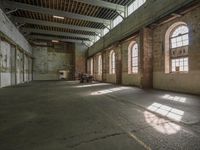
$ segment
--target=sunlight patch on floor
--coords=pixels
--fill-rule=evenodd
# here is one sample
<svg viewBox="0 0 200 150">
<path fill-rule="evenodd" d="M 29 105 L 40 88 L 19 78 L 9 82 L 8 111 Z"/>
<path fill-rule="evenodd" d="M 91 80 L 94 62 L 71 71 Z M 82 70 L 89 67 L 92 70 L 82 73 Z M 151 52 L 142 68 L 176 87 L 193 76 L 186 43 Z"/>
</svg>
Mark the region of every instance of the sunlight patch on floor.
<svg viewBox="0 0 200 150">
<path fill-rule="evenodd" d="M 169 106 L 157 103 L 154 103 L 147 108 L 147 109 L 154 112 L 158 113 L 162 115 L 170 118 L 177 121 L 181 121 L 182 118 L 184 114 L 184 111 L 174 108 L 170 107 Z"/>
<path fill-rule="evenodd" d="M 76 88 L 80 88 L 91 87 L 100 86 L 109 85 L 111 84 L 105 83 L 99 83 L 97 84 L 91 84 L 83 85 L 75 86 Z"/>
<path fill-rule="evenodd" d="M 127 87 L 118 87 L 116 88 L 112 88 L 104 90 L 96 91 L 97 92 L 92 92 L 91 95 L 101 95 L 110 93 L 119 91 L 127 89 L 130 89 Z"/>
<path fill-rule="evenodd" d="M 144 115 L 145 119 L 147 123 L 151 126 L 157 131 L 163 134 L 172 135 L 170 134 L 175 134 L 182 129 L 181 128 L 179 125 L 178 125 L 165 119 L 158 117 L 154 114 L 150 112 L 146 111 L 145 110 Z"/>
<path fill-rule="evenodd" d="M 184 97 L 177 96 L 173 96 L 168 94 L 166 94 L 163 96 L 161 97 L 168 100 L 175 101 L 185 103 L 186 102 L 186 98 Z"/>
</svg>

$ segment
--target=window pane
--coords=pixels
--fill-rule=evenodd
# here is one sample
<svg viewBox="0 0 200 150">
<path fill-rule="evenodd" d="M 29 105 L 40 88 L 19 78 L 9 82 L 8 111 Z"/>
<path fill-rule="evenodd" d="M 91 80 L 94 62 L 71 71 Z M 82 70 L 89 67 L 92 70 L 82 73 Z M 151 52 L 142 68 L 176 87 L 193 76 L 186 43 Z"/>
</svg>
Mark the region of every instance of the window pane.
<svg viewBox="0 0 200 150">
<path fill-rule="evenodd" d="M 109 29 L 108 28 L 104 28 L 103 33 L 105 36 L 109 31 Z"/>
<path fill-rule="evenodd" d="M 171 71 L 173 72 L 182 71 L 186 71 L 187 72 L 189 70 L 188 65 L 188 57 L 184 58 L 180 58 L 174 59 L 171 60 Z"/>
<path fill-rule="evenodd" d="M 133 45 L 131 51 L 131 56 L 128 57 L 131 57 L 131 68 L 132 72 L 131 70 L 132 73 L 137 73 L 138 71 L 138 44 L 137 43 Z"/>
<path fill-rule="evenodd" d="M 120 16 L 116 17 L 113 21 L 113 25 L 114 27 L 118 25 L 119 23 L 123 21 L 123 18 Z"/>
<path fill-rule="evenodd" d="M 189 40 L 188 33 L 189 31 L 187 26 L 183 25 L 178 27 L 177 27 L 175 31 L 173 31 L 173 32 L 170 38 L 171 38 L 171 48 L 175 48 L 183 46 L 185 46 L 189 45 Z"/>
<path fill-rule="evenodd" d="M 128 15 L 130 15 L 132 13 L 136 10 L 146 2 L 146 0 L 136 0 L 128 6 Z"/>
<path fill-rule="evenodd" d="M 189 32 L 188 27 L 184 25 L 180 25 L 182 26 L 177 27 L 175 31 L 173 32 L 172 37 L 175 37 L 176 36 L 185 34 Z"/>
<path fill-rule="evenodd" d="M 115 53 L 116 52 L 112 51 L 110 53 L 110 67 L 109 65 L 110 69 L 110 74 L 115 74 Z"/>
</svg>

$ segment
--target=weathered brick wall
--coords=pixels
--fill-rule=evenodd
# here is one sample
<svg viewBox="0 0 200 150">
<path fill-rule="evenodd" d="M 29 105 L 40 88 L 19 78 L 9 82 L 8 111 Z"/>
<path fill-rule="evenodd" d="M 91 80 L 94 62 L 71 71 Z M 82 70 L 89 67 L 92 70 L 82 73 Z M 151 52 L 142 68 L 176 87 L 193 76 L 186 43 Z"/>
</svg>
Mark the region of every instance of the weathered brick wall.
<svg viewBox="0 0 200 150">
<path fill-rule="evenodd" d="M 101 55 L 101 53 L 98 54 L 93 57 L 94 61 L 94 76 L 95 80 L 100 81 L 102 81 L 102 74 L 99 74 L 98 71 L 98 60 L 99 62 L 98 58 L 99 60 L 99 55 Z"/>
<path fill-rule="evenodd" d="M 153 87 L 159 89 L 171 90 L 175 91 L 193 93 L 199 94 L 200 92 L 200 80 L 199 82 L 200 74 L 200 21 L 200 8 L 196 8 L 183 16 L 164 24 L 157 27 L 153 30 L 153 57 L 154 55 L 153 62 Z M 165 40 L 165 34 L 167 30 L 172 24 L 176 23 L 177 22 L 184 22 L 188 25 L 189 31 L 189 72 L 187 73 L 165 73 Z"/>
<path fill-rule="evenodd" d="M 200 84 L 199 80 L 200 74 L 200 31 L 200 8 L 196 8 L 187 13 L 183 16 L 172 20 L 158 26 L 151 28 L 142 28 L 136 36 L 135 34 L 132 39 L 120 42 L 96 55 L 94 57 L 96 61 L 94 62 L 95 74 L 97 71 L 98 66 L 97 63 L 97 55 L 102 54 L 103 62 L 103 72 L 102 79 L 104 82 L 121 83 L 124 85 L 129 85 L 138 86 L 144 88 L 149 88 L 153 87 L 159 89 L 169 90 L 183 92 L 198 94 L 200 93 Z M 189 39 L 190 37 L 189 46 L 189 73 L 165 73 L 165 36 L 166 32 L 171 25 L 178 22 L 184 22 L 188 25 L 189 29 Z M 139 48 L 139 72 L 136 74 L 128 74 L 128 50 L 129 46 L 132 41 L 137 41 Z M 116 52 L 116 75 L 109 75 L 109 54 L 112 49 Z"/>
<path fill-rule="evenodd" d="M 139 56 L 141 55 L 140 48 L 140 42 L 139 35 L 136 35 L 138 36 L 134 36 L 136 37 L 132 39 L 127 41 L 122 44 L 122 84 L 127 85 L 141 86 L 141 66 L 139 62 L 139 70 L 137 74 L 128 74 L 128 50 L 131 43 L 131 42 L 135 41 L 138 44 L 139 48 Z M 140 63 L 140 58 L 139 61 Z"/>
<path fill-rule="evenodd" d="M 75 61 L 75 73 L 77 78 L 78 76 L 78 74 L 81 73 L 85 73 L 86 71 L 86 56 L 87 48 L 86 46 L 82 44 L 76 43 L 75 46 L 75 59 L 74 57 Z"/>
<path fill-rule="evenodd" d="M 142 32 L 130 40 L 125 41 L 117 44 L 111 48 L 110 48 L 103 53 L 104 67 L 104 71 L 103 76 L 104 81 L 114 83 L 120 84 L 137 86 L 145 88 L 149 88 L 152 87 L 152 33 L 150 29 L 146 28 L 140 31 Z M 129 74 L 128 71 L 128 57 L 130 57 L 128 54 L 128 50 L 133 42 L 137 43 L 139 47 L 138 57 L 139 59 L 139 66 L 138 73 L 133 73 Z M 109 55 L 111 50 L 114 50 L 116 54 L 116 73 L 114 74 L 110 74 L 109 71 Z M 97 73 L 98 67 L 98 63 L 97 63 L 99 53 L 93 57 L 95 61 L 94 62 L 94 75 L 97 79 L 98 77 Z"/>
<path fill-rule="evenodd" d="M 143 28 L 141 32 L 140 33 L 140 61 L 139 61 L 141 68 L 140 66 L 141 78 L 141 87 L 144 88 L 151 88 L 153 87 L 152 82 L 153 84 L 153 68 L 152 63 L 153 59 L 153 54 L 152 45 L 153 47 L 152 38 L 152 30 L 148 28 Z"/>
<path fill-rule="evenodd" d="M 114 46 L 113 48 L 106 51 L 106 55 L 104 56 L 105 58 L 105 73 L 106 81 L 110 83 L 116 83 L 116 74 L 110 74 L 109 69 L 110 69 L 109 66 L 109 59 L 110 51 L 113 50 L 114 50 L 116 55 L 115 56 L 117 57 L 116 49 Z"/>
<path fill-rule="evenodd" d="M 59 72 L 60 70 L 64 70 L 67 71 L 67 79 L 73 79 L 74 75 L 75 64 L 74 63 L 74 44 L 68 44 L 62 43 L 57 45 L 55 45 L 51 47 L 47 47 L 35 46 L 33 48 L 33 55 L 35 59 L 34 60 L 33 66 L 34 72 L 34 80 L 58 80 L 59 78 Z"/>
</svg>

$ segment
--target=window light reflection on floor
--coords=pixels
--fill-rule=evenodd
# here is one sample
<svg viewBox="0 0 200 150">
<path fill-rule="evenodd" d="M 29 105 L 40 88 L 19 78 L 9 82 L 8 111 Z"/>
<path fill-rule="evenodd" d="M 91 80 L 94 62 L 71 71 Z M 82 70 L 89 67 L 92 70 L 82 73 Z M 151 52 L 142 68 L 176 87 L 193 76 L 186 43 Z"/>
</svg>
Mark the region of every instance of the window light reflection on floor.
<svg viewBox="0 0 200 150">
<path fill-rule="evenodd" d="M 111 84 L 105 83 L 100 83 L 96 84 L 89 84 L 85 85 L 75 86 L 78 88 L 91 87 L 98 86 L 109 85 Z"/>
<path fill-rule="evenodd" d="M 118 88 L 113 88 L 104 90 L 96 91 L 97 92 L 92 92 L 91 95 L 101 95 L 114 92 L 124 90 L 129 88 L 127 87 L 116 87 Z"/>
<path fill-rule="evenodd" d="M 148 107 L 148 110 L 158 113 L 164 116 L 166 116 L 172 119 L 177 121 L 181 121 L 182 118 L 184 114 L 184 111 L 177 109 L 164 105 L 157 103 L 153 103 L 152 105 Z"/>
<path fill-rule="evenodd" d="M 184 97 L 176 96 L 172 96 L 168 94 L 167 94 L 163 96 L 162 97 L 162 98 L 173 101 L 182 102 L 182 103 L 186 102 L 186 98 Z"/>
<path fill-rule="evenodd" d="M 144 115 L 145 119 L 147 123 L 159 132 L 163 134 L 171 135 L 172 134 L 176 134 L 180 129 L 181 131 L 181 127 L 178 125 L 172 122 L 171 122 L 168 120 L 158 117 L 154 114 L 150 112 L 146 111 L 145 110 Z"/>
</svg>

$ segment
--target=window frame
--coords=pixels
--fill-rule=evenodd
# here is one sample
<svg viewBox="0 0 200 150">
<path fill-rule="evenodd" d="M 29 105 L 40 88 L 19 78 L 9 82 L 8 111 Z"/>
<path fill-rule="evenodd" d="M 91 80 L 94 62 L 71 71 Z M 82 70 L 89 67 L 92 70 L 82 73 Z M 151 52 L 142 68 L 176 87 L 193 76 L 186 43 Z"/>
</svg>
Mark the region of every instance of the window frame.
<svg viewBox="0 0 200 150">
<path fill-rule="evenodd" d="M 102 65 L 103 67 L 102 62 L 102 55 L 99 55 L 98 58 L 98 75 L 102 75 Z"/>
<path fill-rule="evenodd" d="M 170 67 L 171 73 L 188 73 L 189 71 L 189 57 L 185 56 L 186 57 L 181 57 L 171 58 L 170 61 Z M 175 71 L 173 71 L 173 63 L 172 62 L 174 59 L 175 61 L 178 60 L 179 62 L 179 66 L 176 66 L 175 64 Z M 181 66 L 183 67 L 183 70 L 183 71 L 178 70 L 180 71 L 176 71 L 176 67 L 179 67 L 179 70 Z M 187 57 L 187 65 L 184 65 L 185 64 L 184 62 L 184 58 L 185 60 Z M 183 59 L 183 62 L 182 63 L 183 65 L 181 65 L 180 66 L 180 59 Z M 184 68 L 187 66 L 187 71 L 184 70 Z"/>
<path fill-rule="evenodd" d="M 139 58 L 139 51 L 138 44 L 136 43 L 134 43 L 131 48 L 131 57 L 130 55 L 131 59 L 131 67 L 130 65 L 131 69 L 131 73 L 133 74 L 137 74 L 138 73 L 139 65 L 139 60 L 138 62 Z M 137 52 L 136 49 L 133 48 L 136 46 L 137 46 Z M 137 71 L 134 71 L 134 68 L 137 68 Z M 136 62 L 137 60 L 137 63 L 134 63 L 133 58 Z M 137 54 L 133 56 L 133 53 L 135 53 Z"/>
<path fill-rule="evenodd" d="M 138 74 L 139 72 L 139 46 L 137 42 L 136 41 L 132 41 L 129 45 L 128 50 L 128 74 Z"/>
<path fill-rule="evenodd" d="M 116 55 L 113 49 L 112 51 L 110 51 L 109 59 L 111 60 L 109 60 L 110 62 L 109 66 L 110 74 L 116 74 Z"/>
<path fill-rule="evenodd" d="M 181 24 L 177 26 L 171 31 L 169 39 L 170 45 L 170 50 L 173 49 L 182 47 L 187 46 L 189 46 L 189 31 L 188 26 L 184 24 Z M 178 39 L 176 38 L 181 37 L 181 39 L 184 35 L 188 35 L 187 39 L 188 43 L 187 45 L 178 46 L 174 47 L 172 47 L 173 43 L 172 45 L 172 39 Z M 173 36 L 173 34 L 177 29 L 181 27 L 182 26 L 183 26 L 187 28 L 188 30 L 188 32 L 183 34 L 180 34 L 176 36 Z M 182 41 L 182 45 L 184 40 L 182 39 L 181 43 Z"/>
<path fill-rule="evenodd" d="M 94 75 L 94 61 L 92 57 L 90 60 L 90 74 L 93 75 Z"/>
<path fill-rule="evenodd" d="M 175 26 L 171 32 L 170 31 L 169 40 L 169 61 L 170 67 L 169 65 L 170 71 L 170 73 L 174 73 L 172 74 L 179 73 L 188 73 L 189 71 L 189 58 L 188 54 L 186 55 L 173 57 L 171 56 L 172 50 L 180 49 L 186 47 L 188 47 L 189 46 L 189 29 L 187 25 L 185 24 L 180 24 L 176 26 Z M 183 44 L 184 40 L 182 38 L 181 41 L 182 45 L 180 46 L 173 47 L 172 44 L 172 39 L 178 39 L 176 38 L 181 37 L 181 38 L 185 35 L 187 35 L 188 36 L 187 38 L 187 42 L 188 44 L 186 45 Z M 172 36 L 177 29 L 181 27 L 182 26 L 186 27 L 188 28 L 188 32 L 183 34 L 180 33 L 176 36 Z M 173 60 L 178 61 L 179 61 L 179 66 L 178 64 L 177 66 L 175 62 L 175 70 L 174 71 L 173 64 Z M 187 65 L 183 65 L 186 63 L 184 63 L 184 59 L 186 59 L 187 57 Z M 182 65 L 180 65 L 181 59 L 183 59 Z M 176 67 L 179 67 L 179 71 L 176 71 Z M 180 67 L 183 67 L 183 70 L 181 71 L 180 72 Z M 185 66 L 187 71 L 185 71 L 185 67 L 184 69 Z"/>
</svg>

